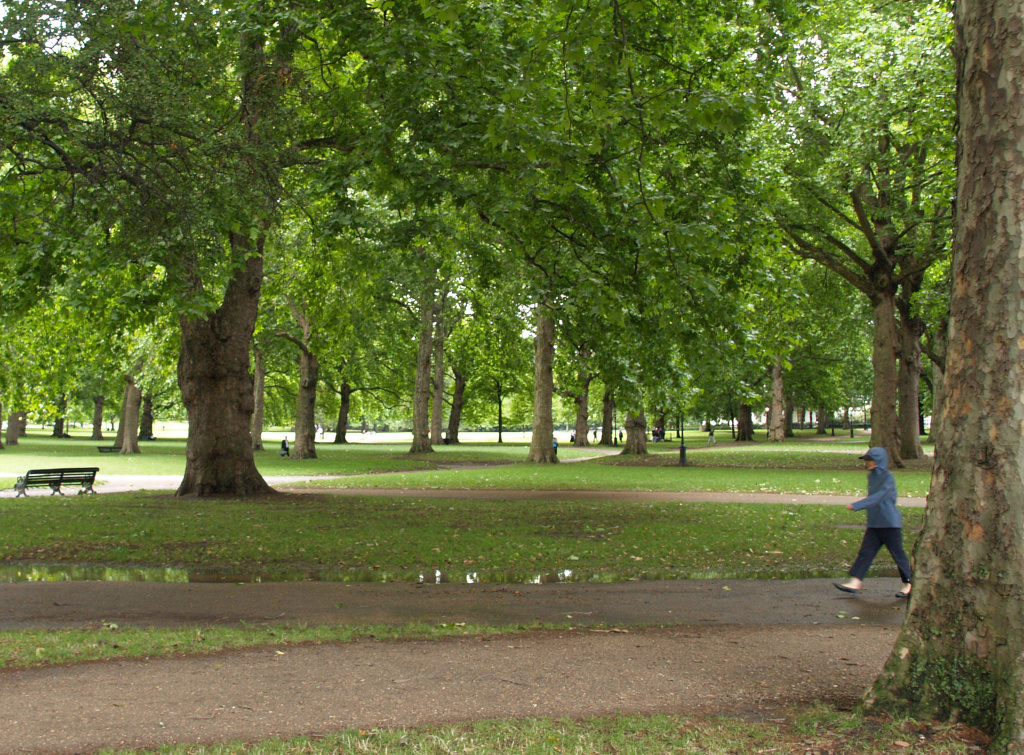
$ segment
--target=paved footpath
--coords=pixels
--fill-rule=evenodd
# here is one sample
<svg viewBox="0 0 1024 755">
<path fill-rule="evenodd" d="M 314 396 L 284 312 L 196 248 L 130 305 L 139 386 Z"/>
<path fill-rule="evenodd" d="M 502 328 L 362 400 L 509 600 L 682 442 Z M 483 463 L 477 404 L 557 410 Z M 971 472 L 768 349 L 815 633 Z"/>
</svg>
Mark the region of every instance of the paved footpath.
<svg viewBox="0 0 1024 755">
<path fill-rule="evenodd" d="M 522 586 L 282 583 L 261 584 L 25 583 L 0 585 L 0 628 L 95 626 L 103 621 L 139 625 L 431 621 L 512 624 L 542 621 L 572 624 L 572 629 L 426 641 L 328 643 L 216 653 L 212 655 L 102 662 L 38 669 L 0 670 L 0 755 L 93 753 L 103 748 L 153 748 L 163 744 L 247 741 L 386 726 L 408 727 L 497 717 L 548 716 L 584 717 L 619 712 L 725 713 L 770 718 L 788 705 L 818 701 L 850 706 L 878 674 L 894 642 L 906 605 L 893 597 L 899 580 L 878 578 L 862 596 L 843 596 L 824 579 L 765 582 L 716 580 Z M 628 630 L 596 626 L 604 623 L 629 623 Z"/>
</svg>

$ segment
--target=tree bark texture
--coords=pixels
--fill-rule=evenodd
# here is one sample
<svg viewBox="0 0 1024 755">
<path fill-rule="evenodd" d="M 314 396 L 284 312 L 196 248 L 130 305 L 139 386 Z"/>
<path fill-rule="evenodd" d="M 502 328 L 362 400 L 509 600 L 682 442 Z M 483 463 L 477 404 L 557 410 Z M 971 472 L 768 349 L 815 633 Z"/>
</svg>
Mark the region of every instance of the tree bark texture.
<svg viewBox="0 0 1024 755">
<path fill-rule="evenodd" d="M 430 369 L 434 315 L 435 311 L 434 293 L 431 288 L 424 296 L 421 306 L 421 328 L 418 346 L 413 402 L 413 440 L 409 453 L 425 453 L 433 451 L 430 441 L 430 390 L 431 376 Z"/>
<path fill-rule="evenodd" d="M 454 380 L 452 398 L 452 402 L 447 429 L 449 444 L 459 444 L 459 429 L 461 422 L 461 415 L 465 400 L 465 392 L 467 381 L 465 374 L 458 369 L 453 369 Z"/>
<path fill-rule="evenodd" d="M 93 396 L 93 405 L 92 428 L 91 440 L 96 440 L 100 441 L 104 440 L 103 433 L 103 413 L 105 401 L 105 397 L 101 395 Z"/>
<path fill-rule="evenodd" d="M 347 428 L 351 403 L 352 386 L 346 382 L 343 382 L 339 392 L 339 412 L 336 426 L 334 443 L 339 444 L 347 444 Z"/>
<path fill-rule="evenodd" d="M 127 383 L 124 398 L 124 411 L 121 425 L 123 432 L 121 443 L 120 454 L 129 455 L 141 453 L 138 442 L 140 410 L 142 403 L 142 394 L 131 376 L 126 376 Z"/>
<path fill-rule="evenodd" d="M 827 410 L 824 406 L 819 406 L 817 413 L 817 424 L 816 435 L 826 435 L 830 422 Z"/>
<path fill-rule="evenodd" d="M 785 424 L 784 419 L 785 411 L 784 388 L 784 371 L 781 354 L 775 358 L 772 370 L 772 382 L 771 405 L 768 433 L 768 441 L 773 442 L 783 442 L 785 438 Z"/>
<path fill-rule="evenodd" d="M 927 718 L 957 719 L 978 725 L 995 735 L 989 753 L 1022 752 L 1024 746 L 1024 431 L 1024 168 L 1024 0 L 957 1 L 955 9 L 959 114 L 957 213 L 954 240 L 944 408 L 923 533 L 915 551 L 915 581 L 906 622 L 880 678 L 867 697 L 867 704 L 886 710 L 898 707 Z"/>
<path fill-rule="evenodd" d="M 538 463 L 553 463 L 558 461 L 553 444 L 554 440 L 552 404 L 554 393 L 553 371 L 555 326 L 554 319 L 541 307 L 537 317 L 537 333 L 534 340 L 535 354 L 533 432 L 527 460 Z"/>
<path fill-rule="evenodd" d="M 443 313 L 444 299 L 442 298 L 435 310 L 433 353 L 431 388 L 432 392 L 430 440 L 432 445 L 440 444 L 442 440 L 442 434 L 444 403 L 444 386 L 445 380 L 444 363 L 445 330 Z"/>
<path fill-rule="evenodd" d="M 615 404 L 613 391 L 609 389 L 604 392 L 602 399 L 602 425 L 599 445 L 610 446 L 614 445 L 614 412 Z"/>
<path fill-rule="evenodd" d="M 297 399 L 295 434 L 295 442 L 290 454 L 293 459 L 317 459 L 316 442 L 315 406 L 319 374 L 319 364 L 316 355 L 308 348 L 304 346 L 299 352 L 299 387 Z"/>
<path fill-rule="evenodd" d="M 738 442 L 746 442 L 754 440 L 753 414 L 752 405 L 741 402 L 738 407 L 737 430 L 736 438 Z"/>
<path fill-rule="evenodd" d="M 178 383 L 189 421 L 185 474 L 176 494 L 180 496 L 236 495 L 241 496 L 267 495 L 274 493 L 255 467 L 249 424 L 254 407 L 252 378 L 249 371 L 250 344 L 256 320 L 263 270 L 261 243 L 258 253 L 248 256 L 228 284 L 220 308 L 205 317 L 181 316 L 181 340 L 178 365 Z M 233 246 L 250 245 L 248 238 L 238 238 L 232 233 Z"/>
<path fill-rule="evenodd" d="M 922 365 L 921 336 L 923 332 L 923 323 L 919 319 L 902 316 L 900 320 L 901 334 L 898 379 L 898 417 L 901 459 L 908 460 L 923 458 L 924 453 L 920 438 L 920 415 L 919 394 Z"/>
<path fill-rule="evenodd" d="M 316 424 L 315 420 L 316 398 L 319 376 L 319 362 L 311 346 L 311 340 L 313 325 L 303 308 L 293 301 L 289 301 L 289 309 L 301 332 L 299 337 L 282 331 L 280 335 L 295 344 L 298 348 L 299 381 L 296 408 L 295 437 L 294 443 L 290 456 L 296 459 L 316 459 Z"/>
<path fill-rule="evenodd" d="M 8 417 L 8 423 L 5 437 L 6 445 L 10 446 L 17 445 L 20 434 L 21 420 L 21 413 L 17 412 L 12 412 Z"/>
<path fill-rule="evenodd" d="M 142 403 L 138 431 L 139 438 L 151 438 L 155 436 L 154 429 L 153 397 L 151 393 L 147 393 L 142 396 Z"/>
<path fill-rule="evenodd" d="M 783 427 L 784 437 L 789 438 L 794 437 L 794 403 L 792 397 L 787 395 L 784 402 Z M 801 417 L 800 424 L 803 429 L 803 418 Z"/>
<path fill-rule="evenodd" d="M 621 454 L 638 456 L 647 454 L 646 420 L 642 410 L 635 414 L 627 413 L 625 418 L 624 425 L 626 432 L 624 447 Z"/>
<path fill-rule="evenodd" d="M 263 439 L 262 438 L 264 422 L 266 368 L 261 350 L 255 345 L 252 349 L 253 363 L 253 412 L 250 422 L 251 443 L 253 451 L 260 451 L 264 449 Z"/>
<path fill-rule="evenodd" d="M 899 334 L 895 314 L 895 297 L 888 293 L 878 293 L 873 299 L 874 322 L 872 363 L 873 369 L 873 383 L 871 413 L 871 447 L 884 447 L 889 455 L 891 467 L 902 467 L 897 423 L 898 376 L 897 357 L 899 346 Z"/>
<path fill-rule="evenodd" d="M 130 398 L 130 388 L 134 383 L 134 379 L 129 376 L 128 380 L 122 393 L 122 399 L 120 407 L 119 419 L 113 446 L 118 449 L 123 448 L 126 434 L 126 428 L 125 419 L 127 415 L 129 398 Z"/>
<path fill-rule="evenodd" d="M 503 403 L 504 397 L 503 390 L 503 386 L 500 381 L 496 380 L 497 402 L 498 432 L 498 443 L 503 443 L 503 422 L 504 418 L 503 411 Z"/>
</svg>

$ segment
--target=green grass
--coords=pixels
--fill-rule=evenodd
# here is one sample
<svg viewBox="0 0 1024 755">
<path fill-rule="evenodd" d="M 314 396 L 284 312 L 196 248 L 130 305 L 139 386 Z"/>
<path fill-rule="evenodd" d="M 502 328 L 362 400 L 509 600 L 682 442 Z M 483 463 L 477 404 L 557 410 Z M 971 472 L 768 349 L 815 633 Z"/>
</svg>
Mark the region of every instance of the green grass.
<svg viewBox="0 0 1024 755">
<path fill-rule="evenodd" d="M 312 480 L 302 485 L 309 488 L 476 489 L 668 491 L 675 492 L 716 492 L 863 495 L 866 487 L 866 476 L 863 468 L 849 468 L 840 462 L 827 468 L 798 469 L 788 468 L 723 468 L 708 466 L 674 466 L 611 464 L 606 458 L 569 464 L 541 465 L 519 464 L 495 467 L 401 473 L 364 478 Z M 902 496 L 921 497 L 926 496 L 930 482 L 930 470 L 909 469 L 895 471 L 898 490 Z"/>
<path fill-rule="evenodd" d="M 975 751 L 988 740 L 978 732 L 962 726 L 920 723 L 912 720 L 862 716 L 821 706 L 781 713 L 768 720 L 746 721 L 724 717 L 690 717 L 678 715 L 617 715 L 580 720 L 540 718 L 477 721 L 472 723 L 412 729 L 373 728 L 285 740 L 267 740 L 257 743 L 227 743 L 210 746 L 184 745 L 160 748 L 162 755 L 332 755 L 339 753 L 442 755 L 457 753 L 524 755 L 591 755 L 599 752 L 620 755 L 734 755 L 740 753 L 843 753 L 847 755 L 879 755 L 896 751 L 932 755 L 955 755 Z"/>
<path fill-rule="evenodd" d="M 392 626 L 379 624 L 319 626 L 288 625 L 224 627 L 214 626 L 188 626 L 176 628 L 121 627 L 108 621 L 99 629 L 77 629 L 0 631 L 0 668 L 22 668 L 124 658 L 139 658 L 185 654 L 196 655 L 211 654 L 224 650 L 260 646 L 284 646 L 305 643 L 346 642 L 361 640 L 433 639 L 468 634 L 484 636 L 536 630 L 537 626 L 508 627 L 454 623 L 437 625 L 420 623 Z"/>
<path fill-rule="evenodd" d="M 323 443 L 317 445 L 318 459 L 304 460 L 281 457 L 275 442 L 255 455 L 257 467 L 264 476 L 363 475 L 387 472 L 434 469 L 446 465 L 511 463 L 525 461 L 529 447 L 520 443 L 438 446 L 432 454 L 410 454 L 408 444 L 343 444 Z M 81 435 L 68 439 L 57 439 L 40 435 L 29 435 L 13 446 L 6 446 L 0 456 L 0 476 L 16 477 L 31 469 L 53 467 L 99 467 L 102 475 L 181 475 L 185 467 L 185 439 L 174 439 L 140 442 L 140 455 L 126 455 L 98 452 L 97 445 L 111 445 L 113 441 L 95 442 Z M 592 455 L 585 449 L 562 448 L 558 451 L 562 458 L 575 458 Z"/>
<path fill-rule="evenodd" d="M 863 523 L 863 514 L 828 505 L 641 503 L 578 500 L 557 502 L 343 497 L 307 494 L 252 501 L 176 499 L 164 494 L 129 493 L 65 498 L 0 499 L 0 563 L 47 563 L 161 566 L 212 569 L 328 569 L 355 576 L 369 571 L 383 578 L 403 578 L 424 570 L 502 574 L 552 573 L 570 569 L 575 573 L 610 580 L 646 575 L 661 578 L 709 576 L 836 576 L 854 552 L 861 533 L 848 527 Z M 908 534 L 920 527 L 923 509 L 905 510 Z"/>
</svg>

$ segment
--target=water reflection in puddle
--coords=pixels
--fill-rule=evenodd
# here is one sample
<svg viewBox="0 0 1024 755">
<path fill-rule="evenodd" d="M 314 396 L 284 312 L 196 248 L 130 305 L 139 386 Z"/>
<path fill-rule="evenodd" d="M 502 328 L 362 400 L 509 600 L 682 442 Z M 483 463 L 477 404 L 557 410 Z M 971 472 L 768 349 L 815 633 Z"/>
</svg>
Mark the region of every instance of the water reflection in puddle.
<svg viewBox="0 0 1024 755">
<path fill-rule="evenodd" d="M 611 583 L 634 581 L 676 579 L 788 579 L 837 578 L 838 572 L 822 570 L 746 571 L 703 570 L 690 572 L 656 574 L 638 573 L 584 573 L 569 569 L 547 573 L 509 572 L 449 572 L 438 570 L 396 572 L 380 570 L 276 570 L 272 569 L 208 570 L 192 570 L 176 567 L 148 568 L 134 567 L 22 564 L 0 566 L 0 583 L 83 581 L 183 583 L 248 583 L 305 581 L 361 583 L 401 582 L 427 584 L 512 584 Z M 897 576 L 896 569 L 875 568 L 872 576 Z"/>
</svg>

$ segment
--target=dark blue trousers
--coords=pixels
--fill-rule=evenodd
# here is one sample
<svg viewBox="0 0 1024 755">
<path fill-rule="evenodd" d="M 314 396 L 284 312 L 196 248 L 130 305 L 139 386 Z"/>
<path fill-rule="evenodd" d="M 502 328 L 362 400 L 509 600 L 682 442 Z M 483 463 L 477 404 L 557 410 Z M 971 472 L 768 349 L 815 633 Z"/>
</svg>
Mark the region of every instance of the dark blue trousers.
<svg viewBox="0 0 1024 755">
<path fill-rule="evenodd" d="M 866 529 L 859 553 L 849 572 L 850 576 L 860 579 L 864 578 L 876 555 L 883 545 L 887 548 L 894 560 L 899 571 L 900 578 L 904 584 L 911 584 L 911 570 L 909 560 L 903 548 L 901 528 L 870 528 Z"/>
</svg>

